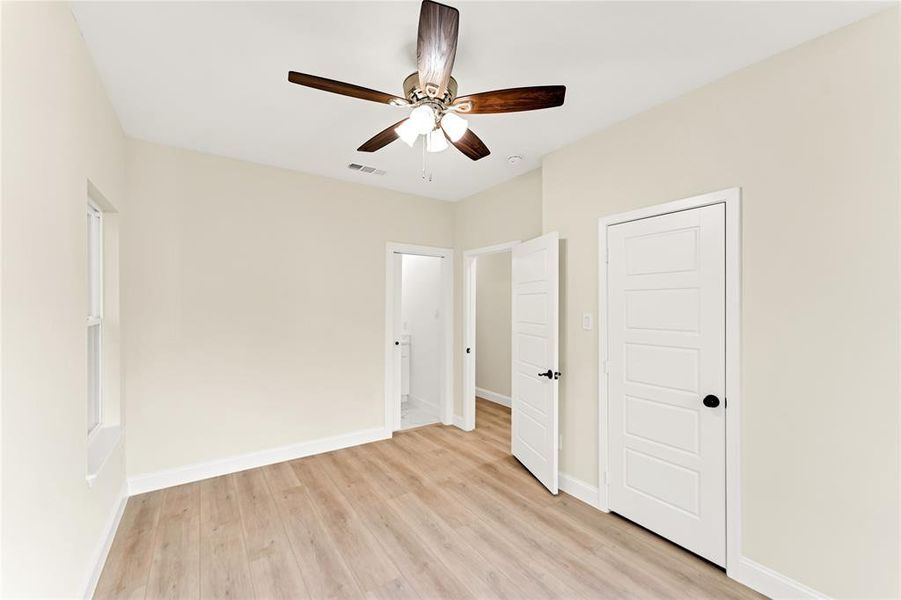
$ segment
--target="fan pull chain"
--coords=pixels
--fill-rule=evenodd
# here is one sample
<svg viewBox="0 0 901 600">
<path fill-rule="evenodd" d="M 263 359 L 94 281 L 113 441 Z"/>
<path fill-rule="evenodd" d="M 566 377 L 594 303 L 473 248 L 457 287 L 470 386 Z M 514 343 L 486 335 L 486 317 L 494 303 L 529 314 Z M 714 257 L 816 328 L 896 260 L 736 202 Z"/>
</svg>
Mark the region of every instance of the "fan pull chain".
<svg viewBox="0 0 901 600">
<path fill-rule="evenodd" d="M 430 183 L 432 180 L 432 173 L 428 163 L 427 140 L 429 139 L 425 135 L 422 139 L 422 165 L 421 178 L 426 181 Z"/>
</svg>

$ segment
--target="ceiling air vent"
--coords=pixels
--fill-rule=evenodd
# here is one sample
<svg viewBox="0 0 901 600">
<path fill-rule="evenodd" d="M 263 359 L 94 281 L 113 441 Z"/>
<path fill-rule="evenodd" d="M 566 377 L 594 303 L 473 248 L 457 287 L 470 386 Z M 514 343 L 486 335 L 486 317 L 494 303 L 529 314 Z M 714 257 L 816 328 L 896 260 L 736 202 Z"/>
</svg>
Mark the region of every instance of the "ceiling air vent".
<svg viewBox="0 0 901 600">
<path fill-rule="evenodd" d="M 369 166 L 362 165 L 355 163 L 351 163 L 347 165 L 349 169 L 360 173 L 372 175 L 385 175 L 386 171 Z"/>
</svg>

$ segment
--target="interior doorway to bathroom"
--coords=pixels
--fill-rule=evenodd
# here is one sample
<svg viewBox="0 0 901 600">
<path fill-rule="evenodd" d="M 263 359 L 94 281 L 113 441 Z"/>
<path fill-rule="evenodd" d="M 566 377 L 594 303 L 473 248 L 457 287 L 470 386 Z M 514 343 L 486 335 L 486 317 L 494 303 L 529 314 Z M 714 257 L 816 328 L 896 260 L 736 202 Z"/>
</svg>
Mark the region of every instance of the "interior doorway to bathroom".
<svg viewBox="0 0 901 600">
<path fill-rule="evenodd" d="M 400 321 L 401 375 L 401 430 L 440 422 L 441 377 L 442 306 L 441 282 L 442 258 L 437 256 L 401 255 L 401 317 Z"/>
<path fill-rule="evenodd" d="M 386 312 L 389 347 L 386 353 L 386 414 L 386 419 L 394 431 L 438 423 L 451 424 L 452 418 L 450 385 L 452 362 L 452 251 L 448 249 L 389 244 L 388 255 L 388 308 Z"/>
</svg>

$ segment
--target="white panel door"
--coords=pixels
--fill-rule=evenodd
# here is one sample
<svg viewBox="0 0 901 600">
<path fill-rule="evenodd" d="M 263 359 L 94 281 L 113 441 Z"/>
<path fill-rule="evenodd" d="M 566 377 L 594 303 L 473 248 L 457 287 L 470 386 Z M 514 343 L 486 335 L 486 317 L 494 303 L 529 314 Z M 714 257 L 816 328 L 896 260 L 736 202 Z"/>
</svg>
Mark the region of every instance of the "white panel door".
<svg viewBox="0 0 901 600">
<path fill-rule="evenodd" d="M 612 510 L 723 567 L 725 563 L 725 251 L 725 204 L 715 205 L 608 226 L 608 317 L 609 503 Z"/>
<path fill-rule="evenodd" d="M 558 460 L 558 335 L 559 235 L 554 232 L 518 245 L 512 251 L 512 453 L 551 493 L 557 494 Z"/>
</svg>

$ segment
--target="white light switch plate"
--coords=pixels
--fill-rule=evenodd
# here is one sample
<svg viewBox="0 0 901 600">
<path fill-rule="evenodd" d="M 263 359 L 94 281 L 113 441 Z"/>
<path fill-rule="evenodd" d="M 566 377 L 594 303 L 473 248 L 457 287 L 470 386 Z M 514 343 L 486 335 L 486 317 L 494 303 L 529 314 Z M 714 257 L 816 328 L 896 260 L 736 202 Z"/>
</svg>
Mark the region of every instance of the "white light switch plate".
<svg viewBox="0 0 901 600">
<path fill-rule="evenodd" d="M 591 330 L 593 326 L 593 317 L 591 313 L 583 313 L 582 318 L 582 328 L 587 331 Z"/>
</svg>

